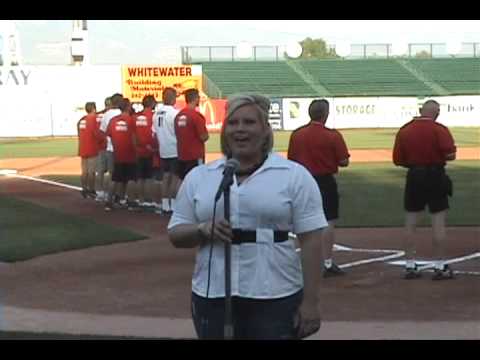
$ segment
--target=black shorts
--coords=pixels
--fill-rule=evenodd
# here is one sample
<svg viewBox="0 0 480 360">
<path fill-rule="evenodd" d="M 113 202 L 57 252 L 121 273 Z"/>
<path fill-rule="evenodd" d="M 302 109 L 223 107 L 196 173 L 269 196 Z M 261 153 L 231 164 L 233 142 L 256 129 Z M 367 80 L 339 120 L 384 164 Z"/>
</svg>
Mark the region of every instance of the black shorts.
<svg viewBox="0 0 480 360">
<path fill-rule="evenodd" d="M 112 181 L 115 182 L 126 183 L 129 181 L 136 181 L 137 177 L 137 164 L 135 163 L 114 163 L 114 168 L 112 177 Z"/>
<path fill-rule="evenodd" d="M 153 158 L 151 157 L 142 157 L 138 159 L 137 160 L 137 175 L 139 179 L 148 179 L 152 178 L 153 174 Z"/>
<path fill-rule="evenodd" d="M 163 172 L 171 173 L 173 174 L 177 174 L 178 172 L 178 161 L 179 161 L 177 157 L 173 157 L 175 158 L 161 158 L 161 165 Z"/>
<path fill-rule="evenodd" d="M 338 187 L 334 175 L 324 175 L 322 176 L 314 176 L 315 179 L 319 187 L 321 193 L 324 212 L 326 217 L 327 221 L 339 219 L 339 198 Z"/>
<path fill-rule="evenodd" d="M 152 171 L 153 172 L 152 177 L 154 180 L 162 182 L 161 181 L 163 180 L 164 172 L 163 168 L 161 167 L 154 167 Z"/>
<path fill-rule="evenodd" d="M 197 166 L 202 164 L 204 163 L 203 159 L 197 159 L 195 160 L 188 160 L 186 161 L 182 160 L 178 160 L 177 176 L 182 180 L 183 180 L 190 170 Z"/>
<path fill-rule="evenodd" d="M 446 173 L 444 167 L 437 167 L 420 167 L 410 168 L 407 173 L 404 195 L 404 207 L 407 212 L 416 212 L 423 211 L 427 205 L 431 214 L 449 209 L 448 196 L 452 194 L 452 184 L 450 179 Z"/>
</svg>

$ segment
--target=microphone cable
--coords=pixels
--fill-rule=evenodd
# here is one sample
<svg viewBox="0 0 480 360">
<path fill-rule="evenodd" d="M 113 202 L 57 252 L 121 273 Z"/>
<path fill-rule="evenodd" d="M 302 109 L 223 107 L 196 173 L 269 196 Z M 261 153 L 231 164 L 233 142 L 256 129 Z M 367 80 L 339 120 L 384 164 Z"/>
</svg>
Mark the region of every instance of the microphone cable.
<svg viewBox="0 0 480 360">
<path fill-rule="evenodd" d="M 214 203 L 212 224 L 210 234 L 210 247 L 209 251 L 208 270 L 207 285 L 206 298 L 209 298 L 210 276 L 211 274 L 211 265 L 213 249 L 214 235 L 214 230 L 216 218 L 215 216 L 216 214 L 216 210 L 217 202 L 215 201 Z"/>
<path fill-rule="evenodd" d="M 208 265 L 207 289 L 206 293 L 206 297 L 209 298 L 209 293 L 211 270 L 211 265 L 213 249 L 214 235 L 214 230 L 216 218 L 215 216 L 217 203 L 220 199 L 221 195 L 221 188 L 225 180 L 225 177 L 222 177 L 221 185 L 214 199 L 213 217 L 211 230 L 210 235 L 210 245 Z M 224 165 L 224 169 L 223 174 L 225 176 L 225 172 L 227 168 L 232 172 L 231 177 L 232 175 L 231 183 L 227 186 L 230 186 L 233 181 L 233 176 L 236 170 L 240 166 L 240 162 L 238 160 L 231 157 L 228 157 Z"/>
</svg>

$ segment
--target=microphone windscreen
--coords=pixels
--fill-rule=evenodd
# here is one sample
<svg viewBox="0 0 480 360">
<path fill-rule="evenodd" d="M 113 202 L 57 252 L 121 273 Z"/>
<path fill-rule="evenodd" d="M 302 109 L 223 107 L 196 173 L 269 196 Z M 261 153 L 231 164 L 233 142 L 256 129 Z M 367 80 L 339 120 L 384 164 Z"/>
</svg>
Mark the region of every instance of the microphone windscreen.
<svg viewBox="0 0 480 360">
<path fill-rule="evenodd" d="M 233 158 L 231 158 L 227 160 L 225 164 L 225 168 L 231 168 L 234 172 L 240 167 L 240 163 L 237 159 Z"/>
</svg>

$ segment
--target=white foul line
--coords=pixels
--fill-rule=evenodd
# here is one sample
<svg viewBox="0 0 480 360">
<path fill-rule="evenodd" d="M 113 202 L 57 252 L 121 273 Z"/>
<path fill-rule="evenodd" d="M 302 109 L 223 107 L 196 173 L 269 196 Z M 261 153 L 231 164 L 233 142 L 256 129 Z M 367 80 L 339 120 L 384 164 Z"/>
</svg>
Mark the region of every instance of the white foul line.
<svg viewBox="0 0 480 360">
<path fill-rule="evenodd" d="M 75 190 L 82 191 L 81 187 L 75 186 L 70 185 L 57 182 L 28 176 L 15 174 L 8 174 L 7 172 L 6 176 L 10 177 L 14 177 L 38 182 L 62 187 Z"/>
<path fill-rule="evenodd" d="M 340 265 L 338 266 L 341 268 L 346 268 L 375 262 L 384 261 L 404 256 L 405 252 L 403 251 L 398 251 L 393 254 L 385 256 L 372 258 L 353 262 Z"/>
<path fill-rule="evenodd" d="M 480 252 L 478 252 L 466 256 L 452 259 L 443 262 L 446 264 L 451 264 L 461 262 L 479 257 L 480 257 Z M 434 262 L 433 262 L 426 265 L 417 268 L 420 271 L 428 269 L 433 268 L 435 264 Z"/>
<path fill-rule="evenodd" d="M 0 175 L 8 175 L 17 174 L 17 170 L 13 169 L 1 169 L 0 171 Z"/>
</svg>

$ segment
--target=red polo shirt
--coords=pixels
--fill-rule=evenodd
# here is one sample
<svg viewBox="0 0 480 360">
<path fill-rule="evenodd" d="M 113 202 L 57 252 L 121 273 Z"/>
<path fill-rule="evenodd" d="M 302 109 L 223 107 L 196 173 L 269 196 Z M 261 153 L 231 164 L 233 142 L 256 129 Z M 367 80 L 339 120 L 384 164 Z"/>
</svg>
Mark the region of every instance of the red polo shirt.
<svg viewBox="0 0 480 360">
<path fill-rule="evenodd" d="M 311 121 L 310 123 L 297 129 L 291 134 L 288 151 L 288 159 L 298 162 L 304 166 L 315 176 L 333 174 L 338 173 L 338 166 L 339 162 L 350 157 L 346 144 L 342 136 L 337 130 L 326 128 L 322 122 Z"/>
<path fill-rule="evenodd" d="M 175 131 L 177 139 L 177 143 L 178 159 L 184 161 L 200 159 L 205 159 L 205 145 L 200 136 L 203 134 L 208 134 L 208 131 L 206 127 L 206 121 L 203 115 L 197 111 L 189 108 L 185 108 L 179 112 L 175 118 Z"/>
<path fill-rule="evenodd" d="M 79 148 L 78 155 L 83 158 L 93 157 L 97 155 L 99 150 L 99 138 L 97 134 L 98 130 L 96 122 L 96 114 L 88 114 L 80 119 L 77 125 L 78 134 L 79 140 Z"/>
<path fill-rule="evenodd" d="M 153 142 L 152 123 L 153 113 L 151 109 L 147 109 L 139 113 L 135 114 L 136 128 L 137 142 L 137 153 L 139 157 L 152 157 L 152 151 L 147 148 L 148 144 L 153 149 Z"/>
<path fill-rule="evenodd" d="M 122 114 L 116 116 L 110 120 L 110 122 L 107 128 L 106 135 L 111 137 L 113 147 L 114 159 L 116 163 L 136 163 L 136 150 L 134 142 L 136 124 L 130 115 Z"/>
<path fill-rule="evenodd" d="M 447 127 L 427 117 L 415 117 L 413 120 L 401 127 L 396 136 L 393 152 L 393 161 L 395 165 L 414 166 L 443 165 L 446 163 L 446 155 L 457 152 L 453 137 Z"/>
</svg>

